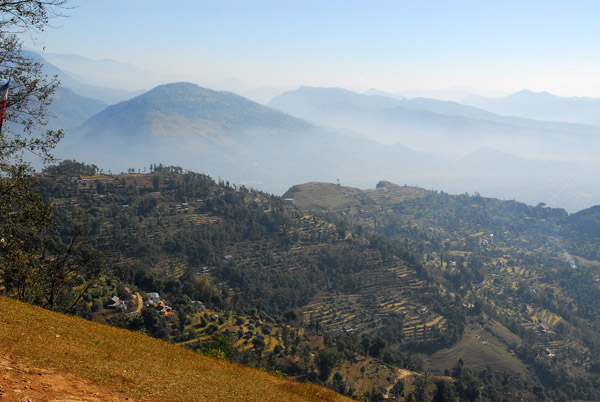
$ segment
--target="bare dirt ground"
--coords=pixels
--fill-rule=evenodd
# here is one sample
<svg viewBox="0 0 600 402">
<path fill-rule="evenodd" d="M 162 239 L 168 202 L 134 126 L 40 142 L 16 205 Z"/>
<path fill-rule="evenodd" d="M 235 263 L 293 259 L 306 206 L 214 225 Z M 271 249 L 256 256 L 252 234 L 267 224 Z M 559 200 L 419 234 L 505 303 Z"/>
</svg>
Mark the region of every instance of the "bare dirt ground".
<svg viewBox="0 0 600 402">
<path fill-rule="evenodd" d="M 101 402 L 134 401 L 120 393 L 109 388 L 96 385 L 70 374 L 59 374 L 48 370 L 30 367 L 18 364 L 5 357 L 0 356 L 0 401 L 33 402 Z"/>
<path fill-rule="evenodd" d="M 139 292 L 136 292 L 136 293 L 134 296 L 137 302 L 137 307 L 135 311 L 139 313 L 141 312 L 143 305 L 143 301 L 141 296 Z"/>
<path fill-rule="evenodd" d="M 396 381 L 402 380 L 407 378 L 407 377 L 415 375 L 415 373 L 416 372 L 403 369 L 397 369 Z M 390 398 L 389 397 L 390 392 L 394 385 L 394 384 L 391 385 L 386 388 L 385 398 L 386 397 Z"/>
</svg>

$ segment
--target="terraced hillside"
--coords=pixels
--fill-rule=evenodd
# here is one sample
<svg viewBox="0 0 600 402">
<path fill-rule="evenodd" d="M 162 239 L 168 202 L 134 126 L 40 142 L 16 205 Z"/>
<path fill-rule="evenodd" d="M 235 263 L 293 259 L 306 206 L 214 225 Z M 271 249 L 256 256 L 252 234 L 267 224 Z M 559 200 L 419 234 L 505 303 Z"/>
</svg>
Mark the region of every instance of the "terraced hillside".
<svg viewBox="0 0 600 402">
<path fill-rule="evenodd" d="M 600 327 L 600 311 L 595 304 L 600 298 L 598 283 L 600 260 L 593 251 L 600 243 L 595 227 L 597 208 L 570 215 L 563 210 L 547 208 L 543 205 L 533 207 L 513 201 L 503 201 L 465 194 L 457 196 L 380 182 L 376 189 L 362 190 L 324 183 L 309 183 L 292 187 L 283 197 L 294 200 L 296 206 L 305 213 L 319 212 L 333 214 L 348 224 L 360 225 L 365 232 L 389 236 L 417 257 L 430 284 L 437 283 L 439 294 L 460 302 L 466 310 L 467 319 L 462 340 L 449 349 L 434 351 L 422 356 L 425 363 L 438 372 L 451 368 L 459 357 L 474 367 L 490 366 L 498 371 L 526 372 L 522 367 L 528 367 L 544 385 L 550 388 L 569 382 L 576 384 L 582 398 L 597 398 L 592 384 L 600 382 L 600 338 L 596 335 Z M 435 314 L 414 322 L 414 311 L 425 313 L 413 305 L 404 322 L 403 330 L 406 338 L 426 339 L 428 333 L 435 334 L 449 322 L 447 310 L 439 316 Z M 378 303 L 370 308 L 372 312 L 410 306 L 410 299 L 396 299 L 388 293 L 389 287 L 381 286 L 377 296 Z M 477 327 L 489 332 L 485 337 Z"/>
<path fill-rule="evenodd" d="M 358 396 L 358 390 L 376 400 L 387 395 L 401 401 L 416 391 L 420 376 L 407 381 L 395 375 L 398 370 L 429 371 L 454 377 L 454 394 L 466 399 L 468 383 L 489 397 L 499 390 L 517 401 L 526 394 L 531 401 L 547 397 L 594 398 L 598 359 L 597 280 L 596 261 L 568 254 L 566 247 L 578 243 L 581 250 L 592 250 L 594 239 L 588 234 L 572 237 L 583 226 L 563 211 L 466 195 L 454 196 L 381 182 L 376 189 L 364 191 L 325 184 L 296 185 L 283 199 L 173 167 L 152 166 L 152 174 L 93 174 L 83 165 L 67 161 L 42 175 L 40 191 L 62 225 L 57 236 L 67 237 L 75 227 L 85 227 L 88 243 L 106 255 L 107 271 L 76 308 L 78 315 L 134 330 L 141 330 L 201 352 L 279 371 L 298 379 L 326 384 L 344 394 Z M 466 363 L 479 371 L 492 366 L 492 372 L 476 374 L 462 366 Z M 576 386 L 567 393 L 555 385 L 569 382 Z M 405 386 L 411 392 L 394 395 Z M 11 293 L 11 282 L 3 291 Z M 511 381 L 501 380 L 509 372 Z"/>
<path fill-rule="evenodd" d="M 56 219 L 62 223 L 61 235 L 71 233 L 72 228 L 84 226 L 88 242 L 106 256 L 107 273 L 77 307 L 78 314 L 94 320 L 148 333 L 209 354 L 229 357 L 247 364 L 274 368 L 298 379 L 332 384 L 337 370 L 350 374 L 357 370 L 343 368 L 357 359 L 368 361 L 369 372 L 381 373 L 338 389 L 352 395 L 358 391 L 385 394 L 387 388 L 394 385 L 395 377 L 385 375 L 374 367 L 419 368 L 399 350 L 399 345 L 443 345 L 457 338 L 461 328 L 450 324 L 440 305 L 447 304 L 463 309 L 430 284 L 421 267 L 403 248 L 383 237 L 369 235 L 360 229 L 320 214 L 303 213 L 283 199 L 172 167 L 156 166 L 150 174 L 93 174 L 80 164 L 68 160 L 41 175 L 40 193 L 53 207 Z M 154 305 L 139 309 L 137 300 L 153 292 L 159 293 L 162 304 L 155 306 L 162 316 L 154 317 L 149 311 Z M 320 355 L 336 348 L 344 352 L 340 355 L 335 354 L 331 367 L 319 367 Z M 383 342 L 384 348 L 361 347 L 362 338 Z M 125 304 L 118 311 L 109 305 L 116 294 Z M 307 359 L 298 356 L 310 350 Z"/>
<path fill-rule="evenodd" d="M 162 277 L 169 281 L 183 282 L 196 276 L 205 276 L 227 288 L 226 298 L 236 297 L 250 304 L 260 303 L 270 311 L 284 311 L 297 308 L 307 322 L 315 321 L 332 333 L 357 332 L 377 332 L 391 316 L 404 321 L 404 342 L 434 342 L 446 331 L 445 319 L 426 299 L 442 297 L 437 289 L 430 287 L 419 272 L 420 267 L 407 260 L 403 250 L 381 238 L 369 236 L 315 214 L 302 214 L 293 206 L 285 204 L 283 200 L 246 188 L 236 188 L 223 183 L 215 183 L 208 177 L 190 173 L 182 174 L 158 171 L 152 174 L 106 175 L 47 175 L 43 189 L 60 217 L 68 222 L 79 212 L 91 212 L 90 225 L 94 243 L 111 257 L 113 266 L 132 284 L 137 271 L 146 276 Z M 350 300 L 350 308 L 345 307 L 341 300 Z M 141 288 L 149 292 L 155 289 Z"/>
</svg>

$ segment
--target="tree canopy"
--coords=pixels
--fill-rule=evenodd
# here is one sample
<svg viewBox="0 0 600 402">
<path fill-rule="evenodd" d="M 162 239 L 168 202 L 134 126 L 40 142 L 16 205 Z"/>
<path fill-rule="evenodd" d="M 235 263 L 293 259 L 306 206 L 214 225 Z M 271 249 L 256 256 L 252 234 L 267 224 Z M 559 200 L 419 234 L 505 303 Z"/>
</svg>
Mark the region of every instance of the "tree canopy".
<svg viewBox="0 0 600 402">
<path fill-rule="evenodd" d="M 23 53 L 22 48 L 23 43 L 19 34 L 28 33 L 33 36 L 47 26 L 51 18 L 59 16 L 59 11 L 65 8 L 66 0 L 29 1 L 25 0 L 0 1 L 0 64 L 0 77 L 11 77 L 11 84 L 6 107 L 5 124 L 1 133 L 0 152 L 0 172 L 5 172 L 9 165 L 24 164 L 22 156 L 24 151 L 29 151 L 46 161 L 53 159 L 50 152 L 62 136 L 62 132 L 44 130 L 50 116 L 49 107 L 52 101 L 52 96 L 59 83 L 57 77 L 47 77 L 43 72 L 40 61 Z"/>
<path fill-rule="evenodd" d="M 60 12 L 66 8 L 66 0 L 9 0 L 0 2 L 0 77 L 11 77 L 6 110 L 5 123 L 0 134 L 0 279 L 9 293 L 22 300 L 32 301 L 54 310 L 71 311 L 103 269 L 102 257 L 82 241 L 82 237 L 71 234 L 61 235 L 53 231 L 51 209 L 34 190 L 36 180 L 29 162 L 32 155 L 46 162 L 54 160 L 51 152 L 63 135 L 61 131 L 44 130 L 50 116 L 49 110 L 54 92 L 59 84 L 57 77 L 49 77 L 44 74 L 40 60 L 23 54 L 20 34 L 28 33 L 33 36 L 37 32 L 43 31 L 52 18 L 61 16 Z M 74 291 L 74 285 L 78 285 L 78 290 Z"/>
</svg>

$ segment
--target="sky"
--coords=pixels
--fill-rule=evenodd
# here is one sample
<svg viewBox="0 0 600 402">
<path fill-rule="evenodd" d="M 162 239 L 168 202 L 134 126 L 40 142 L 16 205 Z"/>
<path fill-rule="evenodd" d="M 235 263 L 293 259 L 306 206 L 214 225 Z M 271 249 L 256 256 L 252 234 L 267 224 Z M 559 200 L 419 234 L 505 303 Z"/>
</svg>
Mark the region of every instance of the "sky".
<svg viewBox="0 0 600 402">
<path fill-rule="evenodd" d="M 164 75 L 167 79 L 206 82 L 232 78 L 238 79 L 250 87 L 307 85 L 329 87 L 343 87 L 357 91 L 375 88 L 388 92 L 418 89 L 444 89 L 455 86 L 509 93 L 526 88 L 535 91 L 547 91 L 557 95 L 600 97 L 600 1 L 556 0 L 423 1 L 289 0 L 176 0 L 167 2 L 154 0 L 71 0 L 65 13 L 68 17 L 51 20 L 52 27 L 34 35 L 35 43 L 27 39 L 28 46 L 49 52 L 75 54 L 94 59 L 110 59 L 130 64 Z"/>
</svg>

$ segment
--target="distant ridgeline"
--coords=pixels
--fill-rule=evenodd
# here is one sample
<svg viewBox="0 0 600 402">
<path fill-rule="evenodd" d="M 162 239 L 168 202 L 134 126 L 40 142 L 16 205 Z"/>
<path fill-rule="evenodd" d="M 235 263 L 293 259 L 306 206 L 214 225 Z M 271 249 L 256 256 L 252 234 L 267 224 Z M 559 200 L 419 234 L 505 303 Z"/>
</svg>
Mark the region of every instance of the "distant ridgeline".
<svg viewBox="0 0 600 402">
<path fill-rule="evenodd" d="M 388 397 L 403 400 L 423 394 L 426 401 L 445 391 L 465 400 L 505 396 L 507 400 L 555 398 L 600 399 L 600 334 L 597 230 L 598 210 L 569 215 L 562 210 L 466 195 L 456 196 L 382 182 L 377 189 L 364 191 L 332 184 L 311 183 L 294 187 L 282 198 L 177 168 L 152 165 L 150 174 L 99 175 L 96 167 L 68 161 L 41 173 L 40 194 L 52 204 L 57 222 L 67 228 L 83 220 L 90 243 L 108 257 L 110 274 L 78 304 L 78 313 L 87 318 L 148 333 L 213 355 L 275 370 L 296 378 L 325 384 L 342 393 L 355 396 L 359 391 L 373 400 Z M 397 374 L 399 368 L 455 377 L 452 384 L 439 377 Z M 125 302 L 125 310 L 105 308 L 114 295 Z M 147 301 L 147 293 L 158 293 L 159 303 Z"/>
<path fill-rule="evenodd" d="M 58 118 L 50 124 L 66 129 L 66 134 L 55 149 L 55 155 L 65 159 L 78 158 L 117 172 L 159 161 L 258 187 L 262 190 L 281 194 L 292 185 L 315 180 L 336 180 L 365 189 L 383 178 L 400 183 L 418 183 L 422 186 L 460 193 L 474 189 L 484 194 L 536 203 L 542 201 L 574 211 L 588 207 L 600 199 L 596 162 L 600 147 L 598 127 L 501 116 L 469 106 L 423 98 L 407 100 L 357 94 L 346 90 L 304 87 L 278 96 L 266 106 L 229 92 L 215 91 L 189 83 L 172 83 L 158 86 L 140 95 L 106 107 L 94 104 L 84 107 L 87 101 L 60 92 L 54 113 Z M 68 111 L 76 112 L 77 116 L 67 116 Z"/>
</svg>

